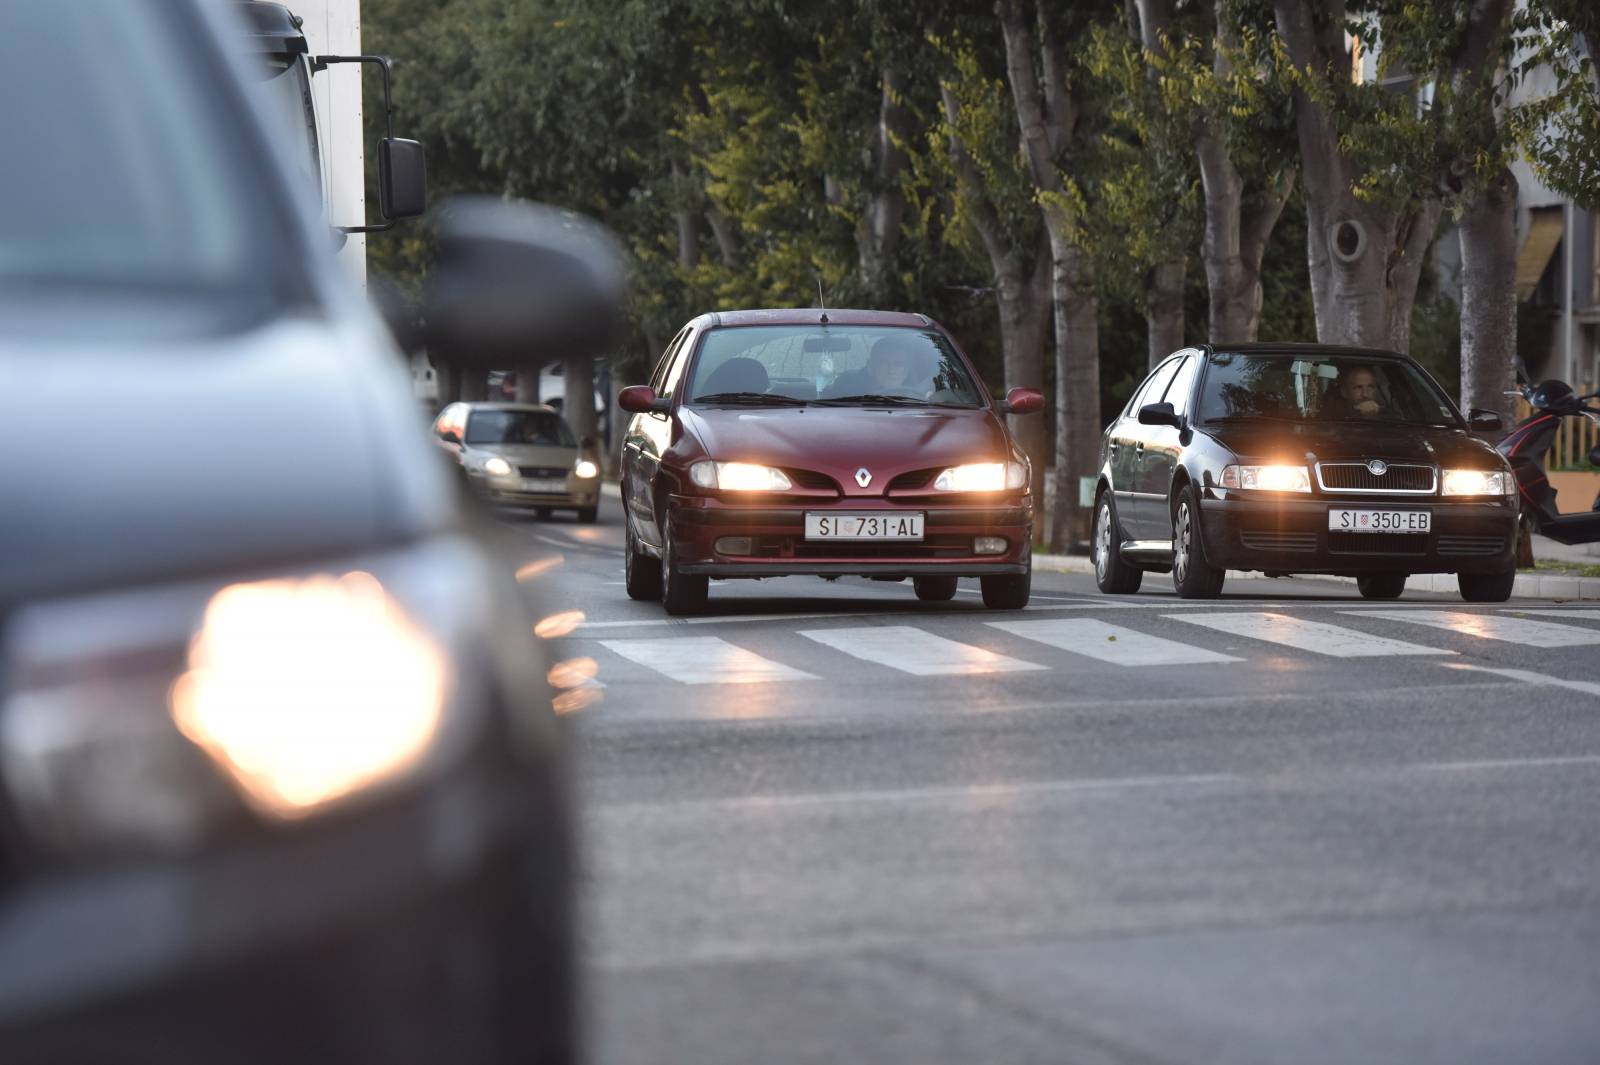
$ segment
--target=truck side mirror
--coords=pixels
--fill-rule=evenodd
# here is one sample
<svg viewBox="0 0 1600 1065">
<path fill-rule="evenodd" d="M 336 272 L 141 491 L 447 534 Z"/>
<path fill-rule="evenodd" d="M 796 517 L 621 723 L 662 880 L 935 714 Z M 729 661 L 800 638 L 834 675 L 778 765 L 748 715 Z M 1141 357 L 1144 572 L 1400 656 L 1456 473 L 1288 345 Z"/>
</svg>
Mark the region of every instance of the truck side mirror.
<svg viewBox="0 0 1600 1065">
<path fill-rule="evenodd" d="M 419 141 L 385 136 L 379 142 L 379 176 L 380 210 L 385 220 L 389 221 L 420 216 L 425 212 L 427 204 L 425 159 L 422 145 Z"/>
<path fill-rule="evenodd" d="M 613 236 L 598 224 L 574 212 L 486 197 L 453 198 L 440 213 L 437 260 L 423 289 L 422 305 L 425 339 L 430 355 L 460 367 L 494 369 L 559 358 L 577 351 L 600 352 L 613 347 L 620 337 L 626 283 L 622 255 Z"/>
</svg>

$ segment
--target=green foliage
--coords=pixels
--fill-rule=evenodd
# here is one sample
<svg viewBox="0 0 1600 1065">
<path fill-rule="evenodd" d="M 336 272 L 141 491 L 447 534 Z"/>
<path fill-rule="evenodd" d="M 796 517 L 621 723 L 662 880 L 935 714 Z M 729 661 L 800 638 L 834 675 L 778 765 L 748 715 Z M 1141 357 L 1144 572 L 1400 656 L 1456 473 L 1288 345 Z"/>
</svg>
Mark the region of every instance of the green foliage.
<svg viewBox="0 0 1600 1065">
<path fill-rule="evenodd" d="M 1531 99 L 1516 109 L 1511 119 L 1512 131 L 1541 182 L 1591 211 L 1600 210 L 1600 79 L 1596 61 L 1600 46 L 1600 6 L 1592 0 L 1533 0 L 1518 12 L 1514 23 L 1526 57 L 1519 69 L 1523 74 L 1543 65 L 1548 71 L 1554 86 L 1550 93 Z"/>
</svg>

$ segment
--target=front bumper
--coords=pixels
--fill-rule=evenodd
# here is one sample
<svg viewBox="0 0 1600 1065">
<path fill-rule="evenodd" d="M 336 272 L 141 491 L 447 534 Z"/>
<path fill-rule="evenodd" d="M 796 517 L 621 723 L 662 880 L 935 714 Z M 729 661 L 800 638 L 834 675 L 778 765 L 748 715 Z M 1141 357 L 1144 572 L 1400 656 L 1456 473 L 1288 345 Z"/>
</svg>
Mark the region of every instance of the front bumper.
<svg viewBox="0 0 1600 1065">
<path fill-rule="evenodd" d="M 711 497 L 673 496 L 670 503 L 675 564 L 682 573 L 731 579 L 806 575 L 883 577 L 1016 575 L 1027 572 L 1031 564 L 1033 509 L 1030 497 L 956 504 L 944 501 L 908 501 L 857 497 L 780 505 L 731 503 Z M 808 542 L 804 535 L 806 513 L 848 514 L 853 511 L 924 513 L 924 540 L 916 542 Z M 750 554 L 726 554 L 716 551 L 717 540 L 726 537 L 751 537 Z M 976 537 L 1001 537 L 1007 543 L 1002 553 L 979 555 L 973 550 Z"/>
<path fill-rule="evenodd" d="M 569 475 L 564 491 L 557 492 L 530 492 L 522 490 L 520 478 L 493 478 L 476 476 L 469 479 L 473 489 L 495 506 L 532 508 L 539 507 L 584 508 L 599 505 L 600 478 L 582 479 Z"/>
<path fill-rule="evenodd" d="M 1222 568 L 1290 573 L 1325 573 L 1347 575 L 1381 572 L 1427 573 L 1502 572 L 1514 566 L 1518 512 L 1514 504 L 1497 501 L 1445 502 L 1436 498 L 1381 499 L 1372 497 L 1260 498 L 1211 489 L 1200 503 L 1204 554 L 1209 564 Z M 1431 531 L 1425 534 L 1329 532 L 1328 511 L 1333 507 L 1431 511 Z"/>
</svg>

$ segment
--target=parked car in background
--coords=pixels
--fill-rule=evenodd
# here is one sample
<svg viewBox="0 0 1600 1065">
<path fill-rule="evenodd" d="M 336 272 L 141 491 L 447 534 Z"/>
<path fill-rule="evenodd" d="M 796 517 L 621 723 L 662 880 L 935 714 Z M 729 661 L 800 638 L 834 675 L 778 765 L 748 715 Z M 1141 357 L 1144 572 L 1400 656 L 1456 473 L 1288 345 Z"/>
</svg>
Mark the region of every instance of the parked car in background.
<svg viewBox="0 0 1600 1065">
<path fill-rule="evenodd" d="M 1030 596 L 1033 510 L 1028 459 L 1009 434 L 1002 414 L 1038 412 L 1044 399 L 1036 390 L 1014 389 L 1004 403 L 992 401 L 965 355 L 942 327 L 920 314 L 841 310 L 769 310 L 710 313 L 689 321 L 662 355 L 649 385 L 622 389 L 618 405 L 633 413 L 622 447 L 627 592 L 634 599 L 660 599 L 671 614 L 703 608 L 710 579 L 851 575 L 913 582 L 917 598 L 935 602 L 953 599 L 960 577 L 978 578 L 986 606 L 1020 610 Z"/>
<path fill-rule="evenodd" d="M 471 488 L 495 505 L 532 509 L 542 519 L 558 508 L 574 510 L 580 523 L 596 521 L 601 480 L 594 440 L 579 441 L 559 412 L 546 406 L 509 403 L 460 403 L 450 404 L 433 422 L 434 437 L 459 463 Z"/>
<path fill-rule="evenodd" d="M 1103 436 L 1093 538 L 1094 562 L 1102 592 L 1137 592 L 1145 571 L 1171 572 L 1179 596 L 1202 599 L 1219 595 L 1227 569 L 1353 575 L 1366 598 L 1397 598 L 1412 573 L 1456 573 L 1462 597 L 1471 601 L 1504 601 L 1512 591 L 1517 513 L 1517 484 L 1505 459 L 1472 432 L 1499 430 L 1499 415 L 1475 409 L 1465 420 L 1438 384 L 1410 358 L 1393 352 L 1321 345 L 1243 344 L 1188 349 L 1172 355 L 1147 377 Z"/>
<path fill-rule="evenodd" d="M 251 99 L 237 10 L 208 0 L 78 0 L 0 5 L 0 92 L 13 103 L 0 118 L 0 364 L 15 445 L 0 472 L 9 520 L 0 521 L 0 1059 L 7 1063 L 568 1062 L 576 1058 L 570 828 L 559 730 L 529 607 L 537 589 L 520 589 L 418 423 L 404 358 L 385 324 L 332 256 L 329 226 Z M 497 201 L 460 204 L 444 213 L 425 302 L 429 350 L 459 361 L 603 342 L 620 298 L 620 270 L 571 217 Z"/>
</svg>

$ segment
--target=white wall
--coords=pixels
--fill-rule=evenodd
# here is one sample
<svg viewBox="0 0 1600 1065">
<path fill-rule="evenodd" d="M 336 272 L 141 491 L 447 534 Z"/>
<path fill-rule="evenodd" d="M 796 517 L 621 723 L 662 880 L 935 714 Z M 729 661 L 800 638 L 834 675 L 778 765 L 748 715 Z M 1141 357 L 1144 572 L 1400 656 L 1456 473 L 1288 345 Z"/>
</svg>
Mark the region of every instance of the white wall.
<svg viewBox="0 0 1600 1065">
<path fill-rule="evenodd" d="M 313 84 L 322 132 L 322 150 L 326 169 L 330 222 L 335 225 L 360 225 L 365 217 L 365 164 L 362 121 L 361 64 L 341 64 L 327 69 L 314 76 Z M 301 17 L 311 54 L 357 55 L 361 53 L 361 29 L 359 0 L 284 0 L 291 11 Z M 339 258 L 365 283 L 365 234 L 350 234 Z"/>
</svg>

